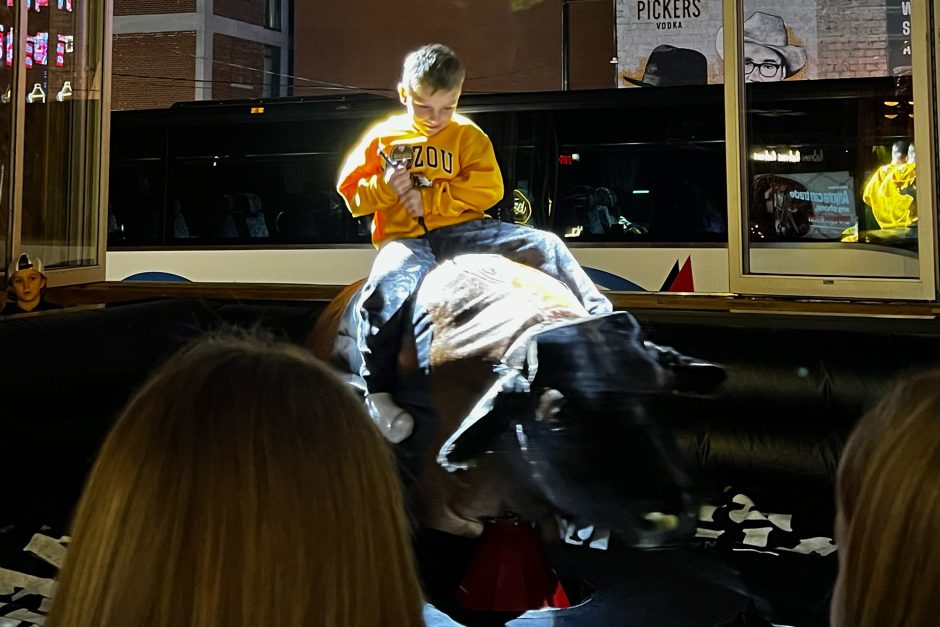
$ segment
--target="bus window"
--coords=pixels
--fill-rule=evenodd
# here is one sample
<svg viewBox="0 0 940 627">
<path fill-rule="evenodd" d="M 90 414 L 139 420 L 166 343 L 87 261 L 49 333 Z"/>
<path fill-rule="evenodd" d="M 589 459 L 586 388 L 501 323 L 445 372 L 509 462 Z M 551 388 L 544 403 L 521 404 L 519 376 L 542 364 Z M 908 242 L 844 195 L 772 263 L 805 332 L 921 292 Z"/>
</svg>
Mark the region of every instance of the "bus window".
<svg viewBox="0 0 940 627">
<path fill-rule="evenodd" d="M 163 242 L 163 218 L 165 209 L 166 167 L 165 161 L 166 125 L 154 116 L 131 114 L 133 118 L 128 124 L 135 132 L 129 132 L 118 125 L 112 133 L 107 237 L 109 248 L 125 245 L 155 245 Z"/>
<path fill-rule="evenodd" d="M 164 192 L 165 171 L 162 159 L 156 158 L 124 160 L 112 164 L 110 177 L 108 223 L 108 247 L 124 244 L 153 245 L 160 243 L 163 238 Z"/>
<path fill-rule="evenodd" d="M 557 173 L 552 222 L 554 229 L 569 242 L 718 243 L 727 242 L 724 144 L 720 92 L 713 87 L 700 89 L 700 97 L 694 103 L 664 96 L 660 106 L 638 107 L 627 102 L 624 106 L 599 108 L 587 114 L 573 111 L 554 112 L 554 132 L 558 142 L 554 157 L 554 168 Z"/>
<path fill-rule="evenodd" d="M 169 195 L 180 205 L 173 209 L 186 220 L 187 228 L 181 245 L 201 243 L 228 244 L 348 244 L 369 242 L 369 223 L 367 219 L 352 219 L 335 190 L 335 179 L 345 147 L 353 143 L 359 124 L 332 122 L 294 124 L 285 122 L 254 124 L 211 125 L 204 128 L 178 127 L 171 134 Z"/>
<path fill-rule="evenodd" d="M 547 149 L 552 143 L 545 131 L 549 114 L 543 111 L 494 111 L 469 115 L 474 122 L 484 130 L 493 142 L 495 154 L 504 179 L 504 197 L 498 205 L 488 212 L 494 218 L 540 228 L 550 228 L 547 208 L 549 196 L 550 173 L 546 166 Z"/>
</svg>

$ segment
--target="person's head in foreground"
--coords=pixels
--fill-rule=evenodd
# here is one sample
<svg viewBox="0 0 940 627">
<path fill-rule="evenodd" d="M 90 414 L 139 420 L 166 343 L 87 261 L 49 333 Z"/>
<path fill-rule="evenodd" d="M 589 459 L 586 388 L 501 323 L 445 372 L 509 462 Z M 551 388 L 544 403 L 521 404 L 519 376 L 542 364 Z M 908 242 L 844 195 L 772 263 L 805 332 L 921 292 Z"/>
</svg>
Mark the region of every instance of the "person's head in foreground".
<svg viewBox="0 0 940 627">
<path fill-rule="evenodd" d="M 401 492 L 391 454 L 359 402 L 326 367 L 298 347 L 266 344 L 254 338 L 206 338 L 182 350 L 158 369 L 130 401 L 105 440 L 78 505 L 69 550 L 47 627 L 199 626 L 204 627 L 310 626 L 411 627 L 421 624 L 421 595 L 407 531 Z"/>
<path fill-rule="evenodd" d="M 416 130 L 427 136 L 436 135 L 450 123 L 461 95 L 465 72 L 463 65 L 452 49 L 442 44 L 429 44 L 409 53 L 404 60 L 401 81 L 398 86 L 399 97 L 413 120 Z"/>
<path fill-rule="evenodd" d="M 936 625 L 940 614 L 940 508 L 940 371 L 935 370 L 902 380 L 861 420 L 846 445 L 838 472 L 838 512 L 836 522 L 836 538 L 839 549 L 839 576 L 833 593 L 831 620 L 833 627 L 880 627 L 887 626 L 924 627 Z"/>
</svg>

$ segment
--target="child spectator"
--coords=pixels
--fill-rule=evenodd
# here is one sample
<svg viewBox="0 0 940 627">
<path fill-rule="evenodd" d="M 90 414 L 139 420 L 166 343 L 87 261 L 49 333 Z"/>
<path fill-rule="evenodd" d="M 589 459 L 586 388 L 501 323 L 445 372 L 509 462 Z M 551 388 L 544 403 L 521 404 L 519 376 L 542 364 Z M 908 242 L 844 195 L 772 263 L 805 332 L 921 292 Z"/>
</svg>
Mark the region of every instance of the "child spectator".
<svg viewBox="0 0 940 627">
<path fill-rule="evenodd" d="M 0 306 L 3 315 L 10 315 L 55 309 L 59 307 L 43 300 L 47 281 L 42 261 L 34 255 L 22 253 L 10 265 L 7 272 L 7 296 L 9 300 L 4 307 Z"/>
</svg>

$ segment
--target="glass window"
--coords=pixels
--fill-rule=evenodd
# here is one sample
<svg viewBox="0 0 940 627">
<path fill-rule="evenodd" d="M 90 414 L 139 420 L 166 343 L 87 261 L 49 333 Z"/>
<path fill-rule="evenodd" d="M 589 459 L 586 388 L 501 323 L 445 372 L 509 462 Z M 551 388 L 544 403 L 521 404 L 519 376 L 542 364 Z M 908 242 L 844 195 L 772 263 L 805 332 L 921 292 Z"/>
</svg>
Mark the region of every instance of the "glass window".
<svg viewBox="0 0 940 627">
<path fill-rule="evenodd" d="M 181 126 L 170 130 L 169 183 L 167 187 L 166 240 L 178 245 L 226 244 L 267 242 L 280 244 L 369 243 L 369 219 L 353 219 L 335 189 L 335 178 L 343 156 L 341 149 L 356 138 L 367 120 L 323 121 L 319 123 L 282 122 L 230 123 L 209 124 L 198 127 Z M 148 234 L 131 233 L 127 240 L 144 244 Z"/>
<path fill-rule="evenodd" d="M 28 13 L 24 61 L 26 68 L 25 140 L 22 225 L 22 250 L 40 255 L 48 268 L 99 264 L 98 236 L 99 178 L 102 143 L 102 84 L 107 75 L 103 62 L 103 32 L 105 4 L 74 0 L 57 2 L 34 2 Z"/>
<path fill-rule="evenodd" d="M 151 120 L 144 120 L 137 118 L 123 125 L 112 121 L 111 149 L 107 238 L 109 247 L 124 245 L 153 245 L 163 240 L 165 223 L 176 218 L 164 219 L 166 179 L 165 156 L 167 131 L 166 127 Z M 136 115 L 135 111 L 124 115 Z"/>
<path fill-rule="evenodd" d="M 263 97 L 276 97 L 280 95 L 280 70 L 281 52 L 279 48 L 274 46 L 264 46 L 263 79 L 263 88 L 262 93 Z"/>
<path fill-rule="evenodd" d="M 586 117 L 583 111 L 556 111 L 553 122 L 554 135 L 558 141 L 555 167 L 557 172 L 552 221 L 555 229 L 569 242 L 715 243 L 727 240 L 724 148 L 720 88 L 705 87 L 677 93 L 665 88 L 656 95 L 664 97 L 660 106 L 626 100 L 619 107 L 595 109 Z M 643 120 L 642 125 L 623 125 L 622 120 L 632 117 Z"/>
<path fill-rule="evenodd" d="M 11 222 L 13 202 L 13 178 L 11 152 L 13 145 L 11 132 L 13 123 L 14 107 L 12 96 L 14 74 L 12 65 L 13 59 L 13 41 L 6 39 L 11 36 L 16 19 L 14 8 L 2 3 L 0 9 L 0 40 L 3 44 L 1 49 L 5 51 L 9 45 L 9 63 L 0 62 L 0 265 L 8 256 L 7 246 L 9 238 L 9 229 Z M 0 267 L 0 274 L 5 274 L 6 267 Z M 5 52 L 2 57 L 7 58 Z"/>
<path fill-rule="evenodd" d="M 491 96 L 486 111 L 469 110 L 469 115 L 492 138 L 504 180 L 506 195 L 500 207 L 500 218 L 555 232 L 570 244 L 601 246 L 634 243 L 720 246 L 727 241 L 724 136 L 721 86 L 649 90 L 645 91 L 613 90 L 583 98 L 574 93 L 558 93 L 526 98 L 525 110 L 513 111 L 505 97 Z M 642 120 L 642 124 L 624 124 L 629 119 Z"/>
<path fill-rule="evenodd" d="M 915 131 L 910 2 L 820 2 L 816 0 L 744 0 L 743 65 L 746 104 L 745 231 L 744 269 L 747 274 L 907 279 L 919 277 L 917 154 L 914 143 Z"/>
<path fill-rule="evenodd" d="M 312 203 L 311 192 L 331 189 L 340 154 L 352 146 L 349 134 L 321 146 L 318 135 L 298 129 L 327 129 L 365 94 L 383 96 L 399 111 L 395 89 L 404 55 L 419 41 L 435 41 L 443 31 L 468 70 L 460 107 L 492 138 L 504 176 L 506 196 L 494 211 L 502 218 L 553 230 L 578 248 L 612 251 L 646 248 L 709 249 L 725 284 L 714 290 L 807 295 L 802 286 L 815 282 L 812 294 L 868 296 L 874 291 L 830 290 L 819 286 L 838 277 L 840 285 L 933 284 L 933 216 L 918 210 L 932 198 L 931 73 L 927 47 L 914 44 L 917 30 L 928 41 L 928 4 L 903 0 L 670 0 L 553 3 L 536 0 L 430 3 L 417 13 L 358 0 L 329 4 L 330 20 L 315 19 L 325 4 L 267 0 L 231 34 L 194 31 L 190 52 L 152 47 L 159 71 L 148 79 L 213 85 L 213 99 L 265 97 L 263 120 L 284 122 L 284 146 L 265 146 L 265 132 L 282 133 L 272 125 L 234 127 L 235 116 L 221 118 L 230 102 L 200 110 L 215 128 L 201 145 L 187 146 L 200 133 L 179 126 L 165 135 L 163 159 L 114 165 L 136 183 L 113 182 L 117 233 L 123 242 L 221 240 L 268 237 L 294 242 L 360 242 L 363 224 L 345 224 L 334 235 L 309 225 L 333 214 L 333 201 Z M 298 107 L 299 120 L 286 121 L 290 107 L 270 100 L 280 94 L 279 73 L 307 107 L 337 100 L 336 111 L 314 122 Z M 265 230 L 234 222 L 219 229 L 213 213 L 264 217 Z M 744 281 L 796 280 L 752 289 Z M 227 147 L 226 132 L 239 136 L 244 145 Z M 474 98 L 507 97 L 490 105 Z M 198 49 L 213 36 L 207 55 Z M 180 75 L 167 73 L 179 63 Z"/>
<path fill-rule="evenodd" d="M 281 30 L 281 0 L 265 0 L 265 28 L 276 30 Z"/>
<path fill-rule="evenodd" d="M 465 111 L 491 138 L 504 180 L 505 196 L 489 213 L 501 219 L 553 231 L 575 245 L 638 243 L 723 246 L 727 239 L 721 86 L 705 86 L 693 89 L 634 92 L 614 89 L 585 101 L 574 93 L 510 99 L 505 95 L 468 96 Z M 394 101 L 377 98 L 364 99 L 361 104 L 321 98 L 254 106 L 258 113 L 248 114 L 249 105 L 204 104 L 178 107 L 166 112 L 123 112 L 113 117 L 111 199 L 114 227 L 108 242 L 115 248 L 163 243 L 171 245 L 290 243 L 329 244 L 368 242 L 368 219 L 353 220 L 334 190 L 343 155 L 372 121 L 399 107 Z M 623 125 L 623 118 L 644 118 L 644 125 Z"/>
</svg>

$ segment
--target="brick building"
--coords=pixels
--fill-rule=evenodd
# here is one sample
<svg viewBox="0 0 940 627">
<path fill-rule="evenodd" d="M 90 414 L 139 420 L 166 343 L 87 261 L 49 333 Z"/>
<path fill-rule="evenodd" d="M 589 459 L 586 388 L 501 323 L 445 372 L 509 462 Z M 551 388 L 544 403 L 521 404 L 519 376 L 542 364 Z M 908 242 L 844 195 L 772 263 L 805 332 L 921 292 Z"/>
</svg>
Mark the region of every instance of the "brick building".
<svg viewBox="0 0 940 627">
<path fill-rule="evenodd" d="M 339 85 L 386 91 L 394 87 L 402 57 L 410 49 L 429 41 L 442 41 L 456 48 L 468 67 L 467 91 L 532 91 L 561 89 L 566 82 L 570 90 L 627 86 L 620 78 L 626 68 L 639 77 L 647 54 L 659 42 L 659 33 L 622 32 L 623 7 L 639 4 L 628 0 L 436 0 L 411 0 L 407 6 L 374 4 L 369 0 L 307 0 L 294 4 L 292 0 L 114 0 L 113 109 L 166 106 L 180 100 L 248 98 L 274 95 L 331 93 Z M 831 78 L 878 74 L 889 63 L 885 10 L 900 0 L 800 0 L 806 23 L 792 22 L 792 28 L 809 40 L 811 62 L 798 78 Z M 721 27 L 720 0 L 697 0 L 697 6 L 712 6 L 714 15 L 708 25 L 709 81 L 720 82 L 723 68 L 714 46 L 714 33 Z M 624 43 L 642 52 L 632 63 L 623 54 Z M 565 6 L 568 12 L 567 42 L 563 36 L 562 17 Z M 749 6 L 775 6 L 773 0 L 751 0 Z M 693 36 L 686 23 L 679 39 Z M 568 73 L 563 76 L 564 51 L 568 53 Z"/>
<path fill-rule="evenodd" d="M 394 88 L 405 53 L 428 42 L 442 42 L 454 48 L 468 68 L 466 91 L 532 91 L 561 89 L 563 84 L 563 0 L 409 0 L 404 8 L 401 3 L 376 3 L 371 0 L 306 0 L 295 3 L 295 92 L 300 95 L 315 93 L 324 82 L 381 90 Z M 616 67 L 610 63 L 615 53 L 613 0 L 568 0 L 569 89 L 606 88 L 614 85 Z"/>
<path fill-rule="evenodd" d="M 290 21 L 290 0 L 114 0 L 112 109 L 126 109 L 164 107 L 178 101 L 191 100 L 246 98 L 287 95 L 290 87 L 287 77 L 290 73 L 292 32 Z"/>
<path fill-rule="evenodd" d="M 716 49 L 716 35 L 722 24 L 722 0 L 685 0 L 674 2 L 618 0 L 410 0 L 404 10 L 400 3 L 375 3 L 370 0 L 306 0 L 295 5 L 295 89 L 298 94 L 316 93 L 325 82 L 381 90 L 393 88 L 405 52 L 426 42 L 437 41 L 453 46 L 468 67 L 467 91 L 534 91 L 563 89 L 563 49 L 568 51 L 568 89 L 629 87 L 621 78 L 625 71 L 639 79 L 650 51 L 660 44 L 697 47 L 708 57 L 709 82 L 722 81 L 723 63 Z M 905 0 L 748 0 L 745 6 L 748 15 L 757 10 L 785 14 L 795 42 L 806 46 L 810 62 L 799 78 L 844 78 L 890 74 L 898 64 L 889 60 L 890 12 L 902 13 Z M 685 21 L 678 30 L 660 30 L 676 25 L 676 21 L 653 23 L 647 29 L 631 27 L 627 14 L 652 5 L 696 8 L 702 19 Z M 563 12 L 568 7 L 567 42 L 563 36 Z"/>
</svg>

